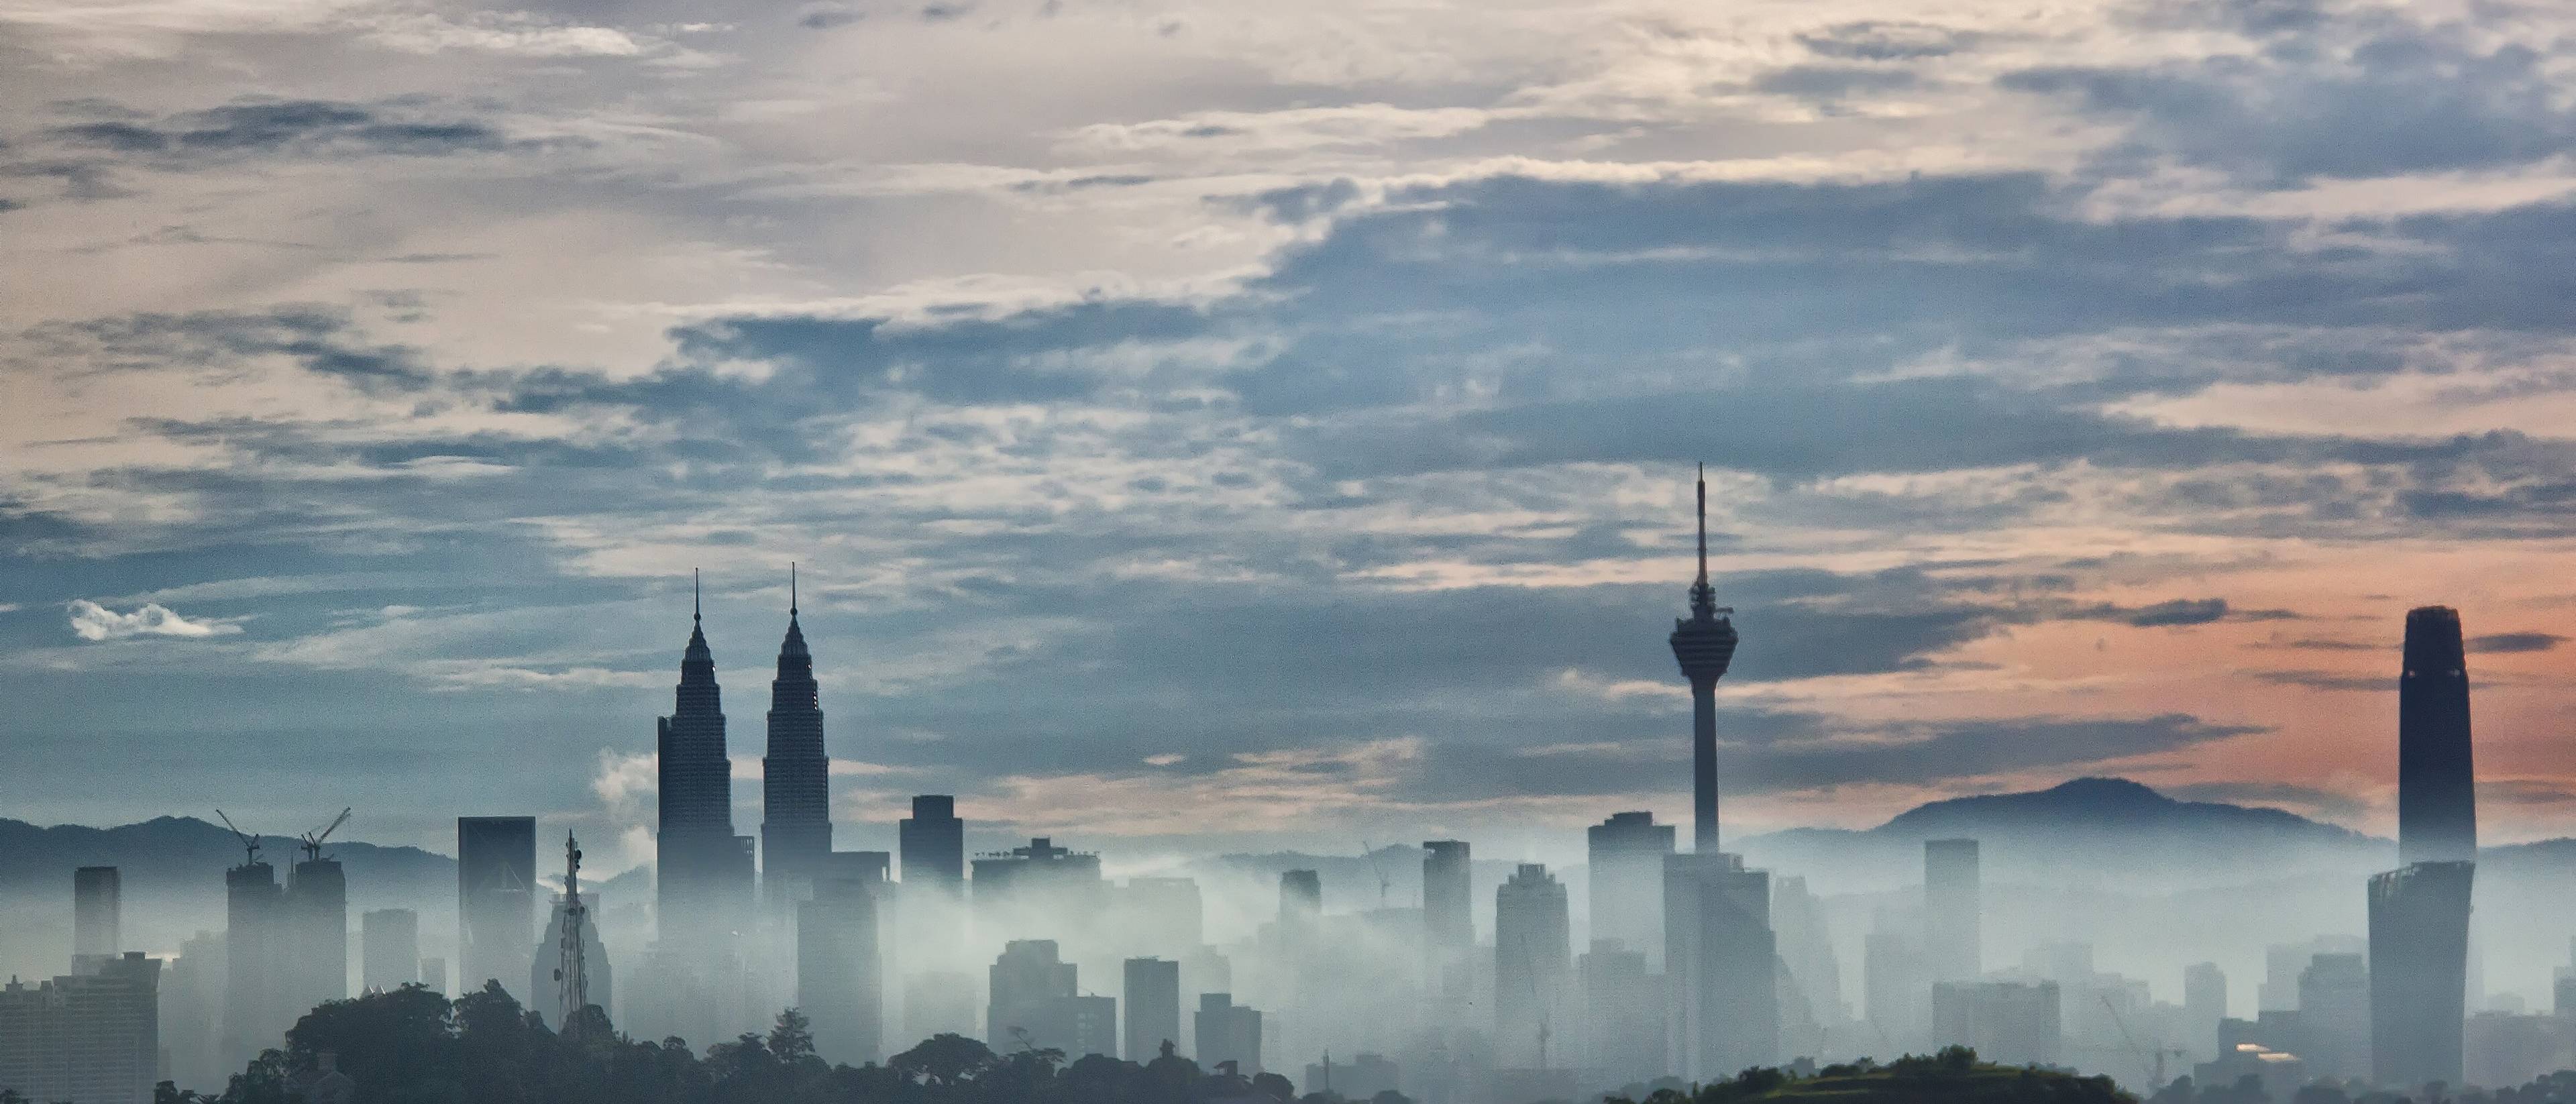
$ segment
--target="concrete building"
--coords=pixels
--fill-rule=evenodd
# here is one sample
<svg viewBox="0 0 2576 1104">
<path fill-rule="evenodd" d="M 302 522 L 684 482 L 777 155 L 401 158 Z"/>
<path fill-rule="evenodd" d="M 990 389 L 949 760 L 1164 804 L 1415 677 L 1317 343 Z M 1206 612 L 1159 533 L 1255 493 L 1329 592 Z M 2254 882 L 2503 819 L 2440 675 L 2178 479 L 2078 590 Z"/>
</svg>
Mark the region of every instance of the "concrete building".
<svg viewBox="0 0 2576 1104">
<path fill-rule="evenodd" d="M 822 872 L 809 898 L 797 905 L 796 950 L 796 1002 L 810 1021 L 818 1054 L 832 1063 L 859 1066 L 886 1058 L 883 1024 L 886 962 L 881 904 L 889 897 L 883 862 L 854 863 L 855 877 L 833 873 L 829 856 L 814 868 Z"/>
<path fill-rule="evenodd" d="M 1036 1005 L 1029 1035 L 1030 1044 L 1039 1048 L 1060 1050 L 1069 1062 L 1096 1055 L 1113 1057 L 1118 1045 L 1118 1015 L 1116 998 L 1096 995 L 1070 995 L 1047 999 Z"/>
<path fill-rule="evenodd" d="M 441 957 L 425 956 L 420 959 L 420 981 L 429 991 L 445 995 L 451 994 L 447 960 Z"/>
<path fill-rule="evenodd" d="M 180 1088 L 219 1092 L 238 1068 L 226 1066 L 220 1047 L 226 984 L 226 944 L 223 934 L 200 930 L 181 943 L 179 955 L 166 964 L 159 980 L 160 1043 L 168 1058 L 166 1073 Z"/>
<path fill-rule="evenodd" d="M 1964 1045 L 1976 1050 L 1982 1059 L 2004 1065 L 2055 1065 L 2062 1059 L 2061 989 L 2056 982 L 1944 981 L 1932 985 L 1933 1037 L 1942 1045 Z"/>
<path fill-rule="evenodd" d="M 2257 987 L 2257 1011 L 2295 1011 L 2298 1007 L 2298 979 L 2315 955 L 2322 954 L 2355 954 L 2367 952 L 2367 942 L 2363 937 L 2346 934 L 2324 934 L 2294 943 L 2267 945 L 2265 955 L 2265 972 Z"/>
<path fill-rule="evenodd" d="M 55 1104 L 151 1104 L 160 1061 L 158 987 L 161 962 L 137 951 L 96 964 L 95 972 L 61 976 L 31 987 L 13 979 L 0 989 L 0 1090 L 12 1090 L 25 1099 Z"/>
<path fill-rule="evenodd" d="M 824 721 L 810 650 L 800 630 L 792 566 L 790 619 L 776 661 L 763 762 L 762 883 L 772 909 L 782 916 L 811 893 L 833 844 L 828 805 L 828 760 L 825 749 Z"/>
<path fill-rule="evenodd" d="M 2300 978 L 2299 1031 L 2300 1043 L 2297 1049 L 2311 1076 L 2350 1080 L 2368 1078 L 2371 1074 L 2371 1029 L 2372 1015 L 2369 972 L 2364 954 L 2322 954 L 2313 956 Z"/>
<path fill-rule="evenodd" d="M 365 991 L 391 991 L 420 980 L 418 914 L 410 909 L 367 910 L 361 917 L 361 985 Z"/>
<path fill-rule="evenodd" d="M 506 990 L 519 985 L 535 950 L 536 902 L 535 818 L 526 816 L 458 817 L 459 921 L 457 995 L 479 990 L 489 981 L 499 980 Z"/>
<path fill-rule="evenodd" d="M 225 990 L 218 1054 L 221 1065 L 236 1070 L 264 1049 L 279 1044 L 288 1025 L 281 961 L 289 935 L 281 892 L 272 864 L 254 859 L 226 871 Z"/>
<path fill-rule="evenodd" d="M 1925 941 L 1926 963 L 1932 982 L 1969 981 L 1982 976 L 1981 876 L 1978 840 L 1953 838 L 1924 841 Z"/>
<path fill-rule="evenodd" d="M 1497 1064 L 1511 1067 L 1550 1068 L 1568 1056 L 1549 1051 L 1550 1040 L 1559 1034 L 1572 1038 L 1564 1008 L 1571 972 L 1570 924 L 1567 891 L 1541 864 L 1522 863 L 1496 893 L 1494 1027 Z"/>
<path fill-rule="evenodd" d="M 971 889 L 978 928 L 1015 936 L 1051 929 L 1057 916 L 1094 917 L 1105 909 L 1107 895 L 1097 854 L 1056 847 L 1048 837 L 1037 837 L 1026 846 L 979 856 L 973 860 Z"/>
<path fill-rule="evenodd" d="M 1034 1046 L 1037 1032 L 1045 1026 L 1045 1006 L 1051 999 L 1077 996 L 1077 966 L 1060 960 L 1058 944 L 1052 940 L 1013 940 L 988 970 L 987 1044 L 1003 1054 L 1020 1049 L 1024 1042 Z"/>
<path fill-rule="evenodd" d="M 1664 991 L 1661 977 L 1649 970 L 1645 954 L 1613 940 L 1594 940 L 1590 951 L 1579 958 L 1576 968 L 1583 999 L 1581 1067 L 1591 1083 L 1613 1086 L 1662 1077 L 1667 1071 Z"/>
<path fill-rule="evenodd" d="M 121 880 L 118 868 L 111 866 L 86 866 L 75 869 L 73 880 L 73 969 L 75 973 L 86 972 L 121 956 Z"/>
<path fill-rule="evenodd" d="M 2517 1088 L 2556 1071 L 2576 1067 L 2576 1022 L 2562 1016 L 2488 1011 L 2469 1015 L 2464 1035 L 2464 1069 L 2467 1085 L 2490 1089 Z"/>
<path fill-rule="evenodd" d="M 291 939 L 282 957 L 289 1013 L 296 1017 L 327 1001 L 345 999 L 348 995 L 347 890 L 345 873 L 339 861 L 321 856 L 317 848 L 308 848 L 308 856 L 294 864 L 283 900 Z"/>
<path fill-rule="evenodd" d="M 2399 869 L 2372 877 L 2369 888 L 2372 1067 L 2374 1081 L 2386 1087 L 2411 1089 L 2435 1080 L 2455 1085 L 2462 1081 L 2471 899 L 2477 853 L 2469 683 L 2459 614 L 2448 607 L 2428 606 L 2408 611 L 2399 690 Z"/>
<path fill-rule="evenodd" d="M 657 941 L 691 965 L 701 963 L 726 932 L 736 929 L 754 883 L 750 840 L 733 833 L 731 768 L 721 693 L 699 610 L 693 609 L 693 629 L 685 647 L 671 715 L 657 719 L 657 770 L 656 899 Z"/>
<path fill-rule="evenodd" d="M 1426 841 L 1422 873 L 1424 982 L 1437 1021 L 1454 1024 L 1465 1014 L 1474 992 L 1474 965 L 1471 960 L 1474 938 L 1470 845 L 1463 840 Z"/>
<path fill-rule="evenodd" d="M 1863 1015 L 1870 1028 L 1863 1052 L 1883 1060 L 1928 1047 L 1932 1029 L 1931 982 L 1919 935 L 1910 930 L 1910 925 L 1882 916 L 1864 939 L 1863 976 Z"/>
<path fill-rule="evenodd" d="M 950 795 L 919 795 L 912 798 L 912 815 L 899 823 L 899 848 L 902 880 L 908 887 L 919 886 L 911 894 L 935 889 L 952 896 L 962 896 L 966 878 L 964 822 L 954 815 L 954 798 Z"/>
<path fill-rule="evenodd" d="M 1241 1076 L 1249 1077 L 1262 1071 L 1262 1016 L 1259 1011 L 1233 1003 L 1231 994 L 1224 992 L 1201 993 L 1199 1008 L 1194 1017 L 1196 1060 L 1201 1069 L 1213 1071 L 1222 1063 L 1233 1062 Z"/>
<path fill-rule="evenodd" d="M 1323 898 L 1319 872 L 1310 868 L 1282 871 L 1279 886 L 1279 921 L 1284 929 L 1310 929 L 1322 914 Z"/>
<path fill-rule="evenodd" d="M 2214 1060 L 2217 1056 L 2217 1033 L 2219 1024 L 2227 1015 L 2227 978 L 2215 962 L 2202 962 L 2186 967 L 2183 980 L 2184 998 L 2183 1013 L 2185 1034 L 2181 1044 L 2198 1061 Z"/>
<path fill-rule="evenodd" d="M 1587 827 L 1588 903 L 1593 942 L 1610 940 L 1644 955 L 1649 971 L 1661 972 L 1663 949 L 1662 871 L 1664 857 L 1675 852 L 1675 826 L 1655 824 L 1651 811 L 1617 812 L 1600 824 Z"/>
<path fill-rule="evenodd" d="M 1678 1076 L 1699 1080 L 1729 1075 L 1747 1067 L 1778 1062 L 1779 1030 L 1776 939 L 1771 929 L 1768 872 L 1746 869 L 1740 856 L 1723 853 L 1693 853 L 1667 857 L 1665 878 L 1669 1053 Z"/>
<path fill-rule="evenodd" d="M 1128 1060 L 1142 1063 L 1152 1061 L 1165 1041 L 1181 1045 L 1180 962 L 1158 958 L 1131 958 L 1124 961 L 1122 994 L 1125 1013 L 1122 1055 Z"/>
</svg>

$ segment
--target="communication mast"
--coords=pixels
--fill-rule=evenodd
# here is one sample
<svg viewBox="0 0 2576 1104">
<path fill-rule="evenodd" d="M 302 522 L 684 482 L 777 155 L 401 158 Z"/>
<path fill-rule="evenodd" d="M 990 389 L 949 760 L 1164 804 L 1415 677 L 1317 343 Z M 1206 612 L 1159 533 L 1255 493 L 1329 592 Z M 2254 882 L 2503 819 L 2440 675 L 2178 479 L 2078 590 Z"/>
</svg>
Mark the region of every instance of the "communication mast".
<svg viewBox="0 0 2576 1104">
<path fill-rule="evenodd" d="M 568 832 L 565 847 L 566 866 L 564 915 L 558 951 L 559 962 L 554 974 L 559 989 L 561 1030 L 573 1031 L 576 1019 L 589 1006 L 585 959 L 586 907 L 579 892 L 578 875 L 582 854 L 572 833 Z"/>
</svg>

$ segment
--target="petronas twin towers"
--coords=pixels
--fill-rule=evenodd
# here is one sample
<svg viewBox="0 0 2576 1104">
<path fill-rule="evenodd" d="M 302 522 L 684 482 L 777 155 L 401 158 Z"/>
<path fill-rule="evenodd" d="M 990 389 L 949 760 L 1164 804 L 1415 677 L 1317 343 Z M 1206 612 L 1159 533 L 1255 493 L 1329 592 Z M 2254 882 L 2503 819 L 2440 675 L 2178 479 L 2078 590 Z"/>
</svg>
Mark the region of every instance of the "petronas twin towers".
<svg viewBox="0 0 2576 1104">
<path fill-rule="evenodd" d="M 693 630 L 685 649 L 672 715 L 658 719 L 659 829 L 657 843 L 657 909 L 664 939 L 713 938 L 735 925 L 753 895 L 753 838 L 734 834 L 726 724 L 711 651 L 703 632 L 702 611 L 693 609 Z M 811 655 L 801 631 L 791 575 L 790 619 L 777 661 L 763 763 L 764 820 L 760 840 L 769 898 L 782 908 L 793 902 L 795 888 L 812 880 L 832 847 L 828 807 L 828 759 L 824 750 L 823 719 Z"/>
</svg>

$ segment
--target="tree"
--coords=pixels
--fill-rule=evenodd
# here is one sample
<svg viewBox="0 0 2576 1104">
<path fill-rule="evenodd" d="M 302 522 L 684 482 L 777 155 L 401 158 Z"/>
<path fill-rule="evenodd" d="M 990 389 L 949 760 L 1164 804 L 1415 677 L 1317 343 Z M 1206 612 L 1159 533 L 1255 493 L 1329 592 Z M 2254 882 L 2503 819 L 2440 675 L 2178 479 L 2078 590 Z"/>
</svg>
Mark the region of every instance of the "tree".
<svg viewBox="0 0 2576 1104">
<path fill-rule="evenodd" d="M 940 1033 L 893 1058 L 891 1064 L 895 1069 L 919 1076 L 933 1085 L 942 1088 L 953 1088 L 980 1075 L 994 1066 L 998 1060 L 990 1048 L 980 1041 L 952 1033 Z"/>
<path fill-rule="evenodd" d="M 792 1063 L 816 1054 L 809 1019 L 798 1009 L 793 1007 L 780 1011 L 767 1041 L 767 1049 L 780 1060 Z"/>
<path fill-rule="evenodd" d="M 1288 1101 L 1293 1099 L 1295 1095 L 1293 1084 L 1284 1075 L 1266 1071 L 1255 1075 L 1250 1081 L 1254 1092 L 1281 1101 Z"/>
</svg>

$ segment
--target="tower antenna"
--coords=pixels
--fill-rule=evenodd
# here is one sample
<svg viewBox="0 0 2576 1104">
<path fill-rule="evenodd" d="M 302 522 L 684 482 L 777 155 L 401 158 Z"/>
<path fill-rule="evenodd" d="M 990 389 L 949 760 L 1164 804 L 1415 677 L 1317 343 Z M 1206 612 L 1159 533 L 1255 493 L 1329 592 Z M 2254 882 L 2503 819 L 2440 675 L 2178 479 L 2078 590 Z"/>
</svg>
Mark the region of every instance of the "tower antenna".
<svg viewBox="0 0 2576 1104">
<path fill-rule="evenodd" d="M 1705 468 L 1704 462 L 1699 465 L 1697 484 L 1698 569 L 1697 580 L 1704 587 L 1708 582 L 1706 527 L 1706 497 Z"/>
<path fill-rule="evenodd" d="M 702 602 L 699 578 L 699 569 L 693 567 L 692 572 L 693 604 L 693 624 L 702 620 Z"/>
<path fill-rule="evenodd" d="M 574 835 L 568 831 L 565 846 L 566 865 L 564 914 L 555 979 L 559 985 L 561 1031 L 572 1032 L 577 1017 L 589 1006 L 585 954 L 586 909 L 579 892 L 578 874 L 582 855 Z"/>
<path fill-rule="evenodd" d="M 796 563 L 791 560 L 791 617 L 795 617 L 798 611 Z"/>
</svg>

